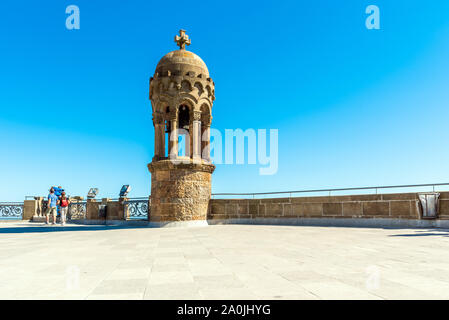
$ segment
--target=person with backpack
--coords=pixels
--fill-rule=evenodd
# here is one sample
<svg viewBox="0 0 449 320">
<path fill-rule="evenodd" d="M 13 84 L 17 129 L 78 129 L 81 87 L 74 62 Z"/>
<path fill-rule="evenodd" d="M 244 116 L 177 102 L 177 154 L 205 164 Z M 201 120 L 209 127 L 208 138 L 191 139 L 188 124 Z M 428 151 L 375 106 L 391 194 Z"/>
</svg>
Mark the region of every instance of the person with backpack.
<svg viewBox="0 0 449 320">
<path fill-rule="evenodd" d="M 49 222 L 49 216 L 50 214 L 53 215 L 53 224 L 56 224 L 57 209 L 57 205 L 59 201 L 58 197 L 55 194 L 55 192 L 53 188 L 50 189 L 50 193 L 48 196 L 48 201 L 46 213 L 45 212 L 46 218 L 46 223 L 48 226 Z"/>
<path fill-rule="evenodd" d="M 70 203 L 70 201 L 67 197 L 65 192 L 63 191 L 61 194 L 59 204 L 60 208 L 60 212 L 61 224 L 63 227 L 65 224 L 68 211 L 68 207 Z"/>
</svg>

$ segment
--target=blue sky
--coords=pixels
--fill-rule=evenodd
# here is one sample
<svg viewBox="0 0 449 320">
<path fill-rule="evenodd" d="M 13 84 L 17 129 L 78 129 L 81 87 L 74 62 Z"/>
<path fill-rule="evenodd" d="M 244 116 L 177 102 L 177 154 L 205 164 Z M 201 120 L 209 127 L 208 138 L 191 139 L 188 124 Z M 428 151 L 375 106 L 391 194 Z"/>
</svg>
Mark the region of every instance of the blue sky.
<svg viewBox="0 0 449 320">
<path fill-rule="evenodd" d="M 85 195 L 89 187 L 99 187 L 101 197 L 116 197 L 122 184 L 131 184 L 131 196 L 147 196 L 150 191 L 150 175 L 146 166 L 153 156 L 153 131 L 148 93 L 148 82 L 160 57 L 176 48 L 173 38 L 180 28 L 186 29 L 193 42 L 189 49 L 204 59 L 216 84 L 216 99 L 213 110 L 213 128 L 220 129 L 274 128 L 279 130 L 279 171 L 273 176 L 260 176 L 258 165 L 218 165 L 213 177 L 213 192 L 252 192 L 315 188 L 443 182 L 449 181 L 448 123 L 449 117 L 449 2 L 444 0 L 424 1 L 353 0 L 349 1 L 215 1 L 206 3 L 178 1 L 72 1 L 3 1 L 0 5 L 0 182 L 0 201 L 22 200 L 25 195 L 45 195 L 50 185 L 62 185 L 73 195 Z M 380 8 L 381 30 L 367 30 L 365 8 L 372 3 Z M 67 30 L 65 8 L 72 4 L 79 6 L 81 18 L 80 30 Z"/>
</svg>

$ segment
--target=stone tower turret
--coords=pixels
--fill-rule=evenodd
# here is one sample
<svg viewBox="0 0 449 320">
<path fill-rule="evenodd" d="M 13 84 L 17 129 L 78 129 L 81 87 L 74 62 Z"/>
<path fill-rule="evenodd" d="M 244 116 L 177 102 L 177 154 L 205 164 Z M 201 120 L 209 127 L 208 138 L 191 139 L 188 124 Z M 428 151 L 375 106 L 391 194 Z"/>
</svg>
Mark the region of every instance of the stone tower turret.
<svg viewBox="0 0 449 320">
<path fill-rule="evenodd" d="M 214 83 L 210 77 L 207 66 L 200 57 L 193 53 L 185 50 L 185 46 L 190 44 L 190 40 L 182 29 L 180 35 L 175 37 L 175 41 L 180 48 L 165 55 L 158 63 L 154 75 L 150 80 L 150 98 L 152 106 L 155 135 L 154 152 L 153 160 L 148 166 L 152 176 L 150 221 L 155 225 L 162 225 L 168 222 L 181 221 L 195 221 L 200 224 L 206 224 L 207 214 L 211 191 L 211 175 L 215 167 L 210 161 L 210 127 L 212 118 L 211 114 L 213 102 L 215 98 Z M 183 137 L 181 147 L 179 143 L 179 137 Z"/>
</svg>

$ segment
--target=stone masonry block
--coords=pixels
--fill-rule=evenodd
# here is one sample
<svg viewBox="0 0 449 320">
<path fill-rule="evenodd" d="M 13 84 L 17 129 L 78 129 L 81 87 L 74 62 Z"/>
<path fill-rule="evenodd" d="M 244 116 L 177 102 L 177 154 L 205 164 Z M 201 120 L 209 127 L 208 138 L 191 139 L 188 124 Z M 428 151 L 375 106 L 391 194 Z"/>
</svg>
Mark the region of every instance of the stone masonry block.
<svg viewBox="0 0 449 320">
<path fill-rule="evenodd" d="M 323 215 L 326 216 L 341 216 L 342 214 L 342 203 L 323 203 Z"/>
<path fill-rule="evenodd" d="M 225 214 L 228 215 L 237 215 L 238 213 L 238 205 L 235 203 L 227 203 L 225 209 Z"/>
<path fill-rule="evenodd" d="M 411 201 L 411 218 L 414 219 L 420 219 L 421 217 L 421 211 L 418 200 L 414 200 L 416 201 Z"/>
<path fill-rule="evenodd" d="M 257 206 L 259 207 L 258 210 L 258 215 L 256 216 L 261 217 L 265 216 L 265 212 L 266 212 L 265 208 L 265 204 L 261 204 Z"/>
<path fill-rule="evenodd" d="M 392 201 L 390 202 L 391 210 L 391 216 L 398 217 L 398 216 L 405 217 L 410 217 L 411 213 L 411 201 L 401 200 L 399 201 Z"/>
<path fill-rule="evenodd" d="M 362 202 L 357 201 L 355 202 L 347 202 L 343 203 L 343 216 L 361 216 L 363 211 L 362 210 Z"/>
<path fill-rule="evenodd" d="M 240 200 L 237 202 L 238 206 L 238 214 L 241 215 L 245 214 L 249 214 L 248 209 L 249 211 L 248 205 L 248 201 L 244 200 Z"/>
<path fill-rule="evenodd" d="M 331 197 L 325 196 L 318 196 L 316 197 L 295 197 L 291 198 L 291 203 L 318 203 L 329 202 L 329 198 Z"/>
<path fill-rule="evenodd" d="M 440 200 L 439 203 L 439 216 L 441 217 L 448 216 L 449 218 L 449 200 Z"/>
<path fill-rule="evenodd" d="M 298 203 L 294 204 L 291 204 L 291 215 L 298 216 L 298 217 L 303 216 L 304 216 L 304 204 Z"/>
<path fill-rule="evenodd" d="M 37 200 L 26 200 L 25 199 L 24 204 L 22 219 L 25 220 L 31 220 L 37 213 L 38 209 L 38 205 L 39 205 Z"/>
<path fill-rule="evenodd" d="M 292 213 L 292 204 L 288 203 L 284 204 L 283 205 L 283 216 L 288 217 L 295 217 L 298 216 L 294 213 Z"/>
<path fill-rule="evenodd" d="M 249 207 L 249 214 L 254 216 L 258 215 L 258 209 L 259 205 L 257 204 L 251 204 L 250 202 Z"/>
<path fill-rule="evenodd" d="M 279 203 L 266 203 L 265 205 L 266 209 L 265 216 L 268 217 L 281 217 L 283 214 L 283 205 Z"/>
<path fill-rule="evenodd" d="M 213 216 L 216 215 L 224 215 L 225 213 L 225 204 L 223 203 L 217 203 L 213 202 L 211 205 L 211 213 Z"/>
<path fill-rule="evenodd" d="M 417 194 L 415 193 L 396 193 L 394 194 L 382 194 L 382 200 L 413 200 L 417 199 Z"/>
<path fill-rule="evenodd" d="M 269 198 L 265 199 L 260 199 L 260 203 L 264 203 L 268 204 L 269 203 L 290 203 L 290 198 Z"/>
<path fill-rule="evenodd" d="M 304 212 L 305 216 L 315 217 L 318 216 L 322 216 L 323 212 L 323 203 L 305 203 L 303 204 Z"/>
<path fill-rule="evenodd" d="M 170 172 L 167 170 L 163 170 L 165 171 L 158 171 L 155 173 L 156 177 L 156 181 L 169 181 L 170 177 Z"/>
<path fill-rule="evenodd" d="M 449 192 L 439 192 L 440 194 L 440 199 L 444 199 L 449 200 Z"/>
<path fill-rule="evenodd" d="M 372 216 L 389 216 L 390 203 L 387 201 L 370 201 L 366 202 L 363 202 L 363 216 L 367 217 Z"/>
</svg>

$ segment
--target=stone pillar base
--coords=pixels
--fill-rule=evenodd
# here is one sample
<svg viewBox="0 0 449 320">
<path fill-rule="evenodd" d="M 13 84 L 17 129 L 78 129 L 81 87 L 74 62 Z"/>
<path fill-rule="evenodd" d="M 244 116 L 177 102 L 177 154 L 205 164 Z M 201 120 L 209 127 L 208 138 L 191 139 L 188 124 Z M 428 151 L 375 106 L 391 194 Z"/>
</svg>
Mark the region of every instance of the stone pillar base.
<svg viewBox="0 0 449 320">
<path fill-rule="evenodd" d="M 170 160 L 166 160 L 154 161 L 147 166 L 152 175 L 150 223 L 156 223 L 153 225 L 165 225 L 165 222 L 194 221 L 203 221 L 197 224 L 203 224 L 207 219 L 207 215 L 211 191 L 211 175 L 215 168 L 215 165 L 204 161 L 196 161 L 183 158 L 182 162 L 174 163 Z"/>
</svg>

